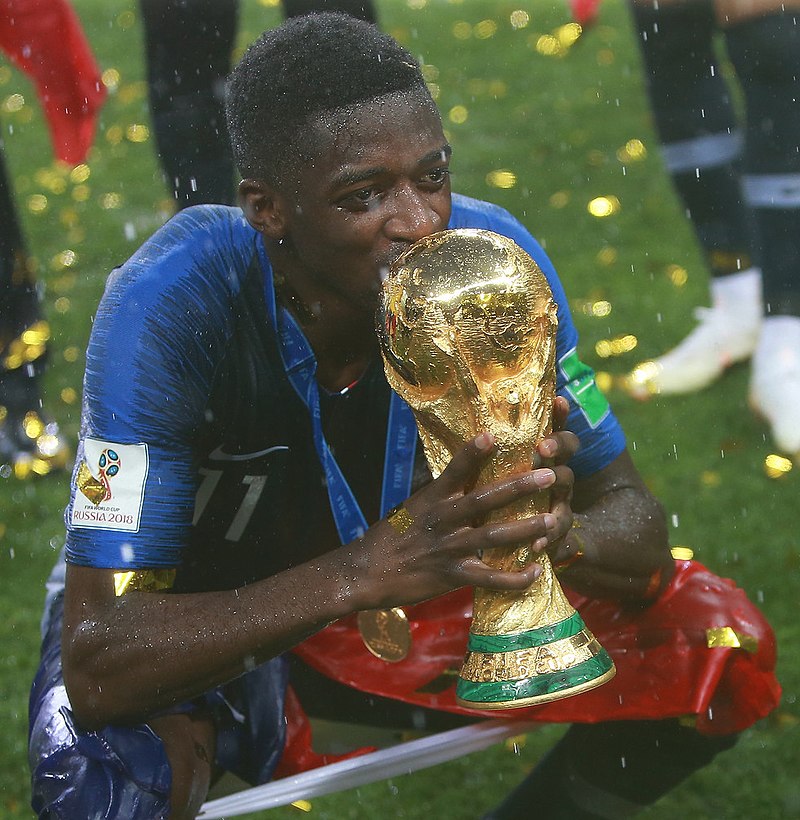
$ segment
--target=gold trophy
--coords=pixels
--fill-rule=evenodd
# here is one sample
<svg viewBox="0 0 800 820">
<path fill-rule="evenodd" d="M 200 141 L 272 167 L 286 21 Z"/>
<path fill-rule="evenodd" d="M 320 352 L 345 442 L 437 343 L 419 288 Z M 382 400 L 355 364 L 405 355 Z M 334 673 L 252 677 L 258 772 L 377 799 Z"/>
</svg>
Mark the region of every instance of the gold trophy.
<svg viewBox="0 0 800 820">
<path fill-rule="evenodd" d="M 389 385 L 413 408 L 428 464 L 436 478 L 459 449 L 481 431 L 489 430 L 495 438 L 495 450 L 478 477 L 478 485 L 531 469 L 536 444 L 551 431 L 554 394 L 557 309 L 547 280 L 535 262 L 512 240 L 486 230 L 460 229 L 435 233 L 416 243 L 395 262 L 384 285 L 376 322 Z M 474 613 L 465 660 L 459 675 L 456 694 L 461 705 L 482 709 L 514 708 L 555 700 L 597 687 L 615 675 L 614 664 L 565 597 L 546 554 L 534 555 L 524 543 L 513 549 L 493 549 L 482 554 L 486 564 L 506 570 L 518 569 L 534 560 L 542 566 L 540 577 L 524 592 L 497 592 L 480 588 L 474 590 Z M 538 498 L 504 508 L 493 520 L 527 517 L 548 511 L 550 494 L 540 493 Z"/>
</svg>

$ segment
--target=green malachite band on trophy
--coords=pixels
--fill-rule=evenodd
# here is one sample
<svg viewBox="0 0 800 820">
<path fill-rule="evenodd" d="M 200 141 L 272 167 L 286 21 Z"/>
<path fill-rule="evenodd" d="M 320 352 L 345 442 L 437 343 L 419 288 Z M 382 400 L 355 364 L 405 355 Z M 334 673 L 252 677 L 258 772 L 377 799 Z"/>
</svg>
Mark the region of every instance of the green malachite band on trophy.
<svg viewBox="0 0 800 820">
<path fill-rule="evenodd" d="M 612 661 L 606 650 L 602 649 L 596 656 L 567 670 L 515 681 L 479 682 L 467 681 L 459 678 L 457 682 L 456 697 L 462 701 L 476 703 L 506 702 L 542 696 L 577 687 L 600 677 L 609 671 L 613 665 Z"/>
<path fill-rule="evenodd" d="M 469 652 L 490 653 L 505 652 L 533 648 L 576 635 L 584 629 L 585 625 L 579 613 L 575 612 L 572 616 L 554 624 L 520 633 L 505 635 L 479 635 L 470 633 L 467 648 Z"/>
</svg>

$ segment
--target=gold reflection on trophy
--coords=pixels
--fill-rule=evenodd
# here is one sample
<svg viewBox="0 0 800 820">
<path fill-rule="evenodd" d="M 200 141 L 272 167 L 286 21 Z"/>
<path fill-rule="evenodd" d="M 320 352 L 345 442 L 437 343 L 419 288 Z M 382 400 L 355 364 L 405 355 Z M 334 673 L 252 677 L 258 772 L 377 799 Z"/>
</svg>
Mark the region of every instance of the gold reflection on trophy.
<svg viewBox="0 0 800 820">
<path fill-rule="evenodd" d="M 486 230 L 463 229 L 440 232 L 422 239 L 398 259 L 384 285 L 377 323 L 387 378 L 391 386 L 413 409 L 431 472 L 437 477 L 463 444 L 485 429 L 495 437 L 495 451 L 478 478 L 478 485 L 530 469 L 536 444 L 550 432 L 555 387 L 557 309 L 548 282 L 535 262 L 511 240 Z M 530 554 L 527 544 L 513 549 L 487 550 L 482 559 L 493 567 L 516 570 L 534 560 L 542 566 L 541 576 L 524 592 L 496 592 L 476 587 L 473 620 L 466 658 L 459 677 L 457 695 L 461 704 L 484 709 L 508 708 L 565 697 L 599 685 L 614 675 L 613 663 L 564 596 L 547 556 Z M 536 499 L 517 502 L 494 515 L 491 520 L 528 517 L 549 509 L 548 493 L 540 493 Z"/>
</svg>

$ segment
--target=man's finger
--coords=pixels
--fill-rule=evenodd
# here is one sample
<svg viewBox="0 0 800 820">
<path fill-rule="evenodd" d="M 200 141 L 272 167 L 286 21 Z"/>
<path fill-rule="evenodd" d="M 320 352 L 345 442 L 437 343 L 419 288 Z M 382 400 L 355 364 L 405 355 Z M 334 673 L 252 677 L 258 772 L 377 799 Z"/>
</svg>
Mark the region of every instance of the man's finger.
<svg viewBox="0 0 800 820">
<path fill-rule="evenodd" d="M 463 489 L 475 480 L 484 462 L 494 447 L 494 438 L 489 432 L 483 432 L 474 438 L 457 452 L 441 475 L 434 484 L 445 498 Z"/>
<path fill-rule="evenodd" d="M 569 412 L 569 402 L 562 396 L 556 396 L 553 405 L 553 420 L 552 427 L 554 431 L 559 431 L 564 429 Z"/>
<path fill-rule="evenodd" d="M 525 590 L 541 575 L 542 569 L 538 562 L 533 562 L 517 571 L 512 572 L 499 570 L 488 566 L 478 558 L 473 558 L 465 561 L 461 568 L 461 575 L 468 585 L 502 591 Z"/>
</svg>

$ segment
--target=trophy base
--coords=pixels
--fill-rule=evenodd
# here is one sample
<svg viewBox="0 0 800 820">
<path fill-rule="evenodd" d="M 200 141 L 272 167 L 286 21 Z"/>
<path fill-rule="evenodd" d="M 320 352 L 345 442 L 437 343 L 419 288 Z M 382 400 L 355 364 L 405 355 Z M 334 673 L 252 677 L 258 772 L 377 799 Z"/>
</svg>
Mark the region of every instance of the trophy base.
<svg viewBox="0 0 800 820">
<path fill-rule="evenodd" d="M 579 614 L 574 611 L 570 617 L 561 622 L 514 635 L 470 635 L 468 650 L 456 687 L 456 699 L 459 705 L 473 709 L 492 710 L 518 708 L 545 703 L 579 694 L 599 686 L 614 677 L 616 670 L 611 657 L 585 626 Z"/>
<path fill-rule="evenodd" d="M 541 692 L 541 682 L 535 678 L 519 681 L 507 682 L 504 692 L 506 696 L 512 698 L 507 700 L 483 699 L 487 697 L 494 698 L 498 696 L 497 690 L 490 693 L 481 692 L 481 684 L 471 684 L 469 688 L 460 686 L 462 682 L 459 678 L 457 689 L 456 702 L 461 706 L 472 709 L 493 710 L 511 709 L 539 705 L 580 694 L 600 686 L 615 676 L 616 668 L 611 661 L 611 667 L 598 677 L 578 683 L 564 681 L 562 686 L 552 686 Z M 532 689 L 538 690 L 536 694 L 524 694 Z"/>
</svg>

